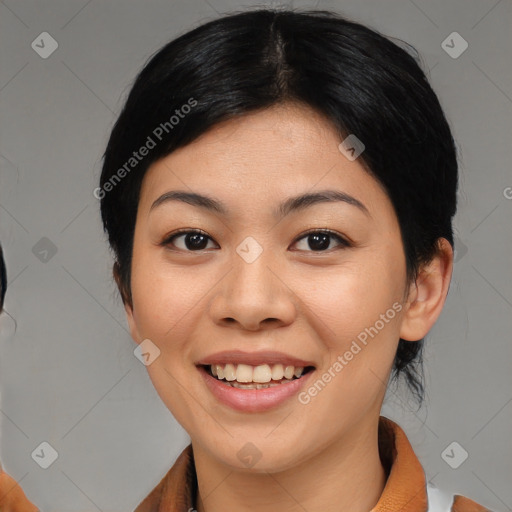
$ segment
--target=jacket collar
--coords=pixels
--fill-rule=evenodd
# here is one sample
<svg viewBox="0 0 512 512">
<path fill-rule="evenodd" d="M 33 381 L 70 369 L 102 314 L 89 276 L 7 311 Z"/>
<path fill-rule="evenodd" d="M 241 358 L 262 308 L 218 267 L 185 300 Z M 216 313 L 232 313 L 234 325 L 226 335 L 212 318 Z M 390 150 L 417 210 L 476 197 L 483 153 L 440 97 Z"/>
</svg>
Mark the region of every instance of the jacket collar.
<svg viewBox="0 0 512 512">
<path fill-rule="evenodd" d="M 370 512 L 395 512 L 399 511 L 416 512 L 426 512 L 428 507 L 427 492 L 427 485 L 424 471 L 409 442 L 404 431 L 390 419 L 381 416 L 379 420 L 379 428 L 378 435 L 380 456 L 388 475 L 385 487 L 377 504 Z M 197 493 L 197 481 L 194 464 L 192 445 L 190 444 L 183 451 L 167 474 L 143 502 L 133 512 L 187 512 L 191 509 L 195 509 L 195 497 Z"/>
</svg>

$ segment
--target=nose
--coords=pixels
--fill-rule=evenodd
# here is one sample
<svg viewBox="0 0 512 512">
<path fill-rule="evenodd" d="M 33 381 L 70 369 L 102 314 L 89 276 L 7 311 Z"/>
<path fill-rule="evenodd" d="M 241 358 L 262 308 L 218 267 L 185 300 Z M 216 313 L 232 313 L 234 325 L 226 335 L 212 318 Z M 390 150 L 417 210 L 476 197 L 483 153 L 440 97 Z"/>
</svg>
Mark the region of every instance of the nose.
<svg viewBox="0 0 512 512">
<path fill-rule="evenodd" d="M 235 253 L 232 259 L 232 268 L 219 284 L 216 294 L 210 303 L 210 313 L 214 322 L 219 325 L 230 325 L 244 330 L 255 331 L 274 328 L 289 325 L 294 321 L 297 309 L 294 293 L 282 277 L 278 276 L 274 258 L 271 251 L 265 251 L 254 261 L 250 263 L 245 261 Z"/>
</svg>

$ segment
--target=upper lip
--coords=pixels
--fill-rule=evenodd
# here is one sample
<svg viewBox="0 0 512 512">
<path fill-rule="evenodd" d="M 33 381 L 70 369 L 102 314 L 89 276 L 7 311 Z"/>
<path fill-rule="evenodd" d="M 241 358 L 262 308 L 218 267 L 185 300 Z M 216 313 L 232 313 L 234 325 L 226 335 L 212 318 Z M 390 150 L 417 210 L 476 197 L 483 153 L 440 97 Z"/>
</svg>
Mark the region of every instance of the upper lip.
<svg viewBox="0 0 512 512">
<path fill-rule="evenodd" d="M 235 351 L 225 351 L 212 354 L 196 362 L 195 365 L 210 365 L 217 364 L 221 365 L 229 363 L 234 364 L 245 364 L 255 366 L 266 364 L 271 365 L 276 364 L 280 364 L 288 366 L 300 367 L 315 366 L 312 362 L 308 361 L 277 351 L 269 351 L 247 352 L 237 350 Z"/>
</svg>

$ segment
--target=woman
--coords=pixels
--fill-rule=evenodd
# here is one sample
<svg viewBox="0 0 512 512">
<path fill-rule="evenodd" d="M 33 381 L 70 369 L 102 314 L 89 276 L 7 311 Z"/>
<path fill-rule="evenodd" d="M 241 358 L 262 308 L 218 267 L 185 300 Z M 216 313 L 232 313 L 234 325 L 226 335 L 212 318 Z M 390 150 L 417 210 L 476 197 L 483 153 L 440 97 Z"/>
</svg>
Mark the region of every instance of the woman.
<svg viewBox="0 0 512 512">
<path fill-rule="evenodd" d="M 437 98 L 420 68 L 408 53 L 374 31 L 330 13 L 258 10 L 224 17 L 186 33 L 160 50 L 139 74 L 108 142 L 97 198 L 101 200 L 102 221 L 115 255 L 114 271 L 133 338 L 158 394 L 192 440 L 166 475 L 137 508 L 135 512 L 248 510 L 255 511 L 486 511 L 469 499 L 427 487 L 424 472 L 400 426 L 379 415 L 388 380 L 403 376 L 421 404 L 423 388 L 421 357 L 423 340 L 442 311 L 451 278 L 453 258 L 452 219 L 456 210 L 457 164 L 453 138 Z"/>
<path fill-rule="evenodd" d="M 21 488 L 14 479 L 4 472 L 0 463 L 0 510 L 3 512 L 37 512 L 39 509 L 29 502 Z M 4 301 L 7 283 L 7 278 L 6 269 L 1 246 L 0 247 L 0 314 L 3 310 Z"/>
<path fill-rule="evenodd" d="M 452 275 L 453 251 L 452 219 L 456 210 L 457 164 L 455 145 L 440 104 L 418 64 L 406 51 L 372 30 L 331 13 L 257 10 L 228 16 L 205 24 L 170 42 L 155 55 L 139 74 L 108 142 L 97 198 L 101 200 L 102 220 L 115 256 L 114 275 L 122 296 L 132 336 L 160 398 L 192 439 L 165 477 L 137 508 L 136 512 L 192 510 L 214 512 L 227 510 L 476 511 L 487 510 L 469 499 L 427 487 L 424 472 L 400 426 L 379 415 L 389 377 L 404 377 L 421 404 L 422 395 L 421 352 L 424 338 L 438 318 L 444 304 Z"/>
</svg>

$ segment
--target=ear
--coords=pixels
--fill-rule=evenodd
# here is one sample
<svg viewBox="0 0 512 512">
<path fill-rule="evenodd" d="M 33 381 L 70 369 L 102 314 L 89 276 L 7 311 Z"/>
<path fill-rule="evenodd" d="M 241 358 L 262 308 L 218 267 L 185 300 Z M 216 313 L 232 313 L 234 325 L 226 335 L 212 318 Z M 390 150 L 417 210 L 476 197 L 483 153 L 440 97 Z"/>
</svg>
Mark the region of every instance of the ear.
<svg viewBox="0 0 512 512">
<path fill-rule="evenodd" d="M 133 305 L 131 295 L 126 288 L 121 277 L 120 266 L 118 262 L 115 262 L 113 268 L 113 275 L 121 296 L 126 314 L 128 324 L 131 336 L 136 343 L 139 343 L 140 338 L 134 317 L 133 309 Z"/>
<path fill-rule="evenodd" d="M 436 254 L 430 262 L 422 266 L 415 281 L 411 284 L 400 331 L 400 338 L 409 341 L 416 341 L 424 338 L 439 317 L 447 296 L 451 279 L 453 266 L 453 249 L 449 242 L 441 237 L 438 241 L 438 248 Z"/>
<path fill-rule="evenodd" d="M 126 302 L 125 301 L 124 306 L 131 337 L 138 345 L 142 340 L 138 331 L 134 317 L 133 306 Z"/>
</svg>

